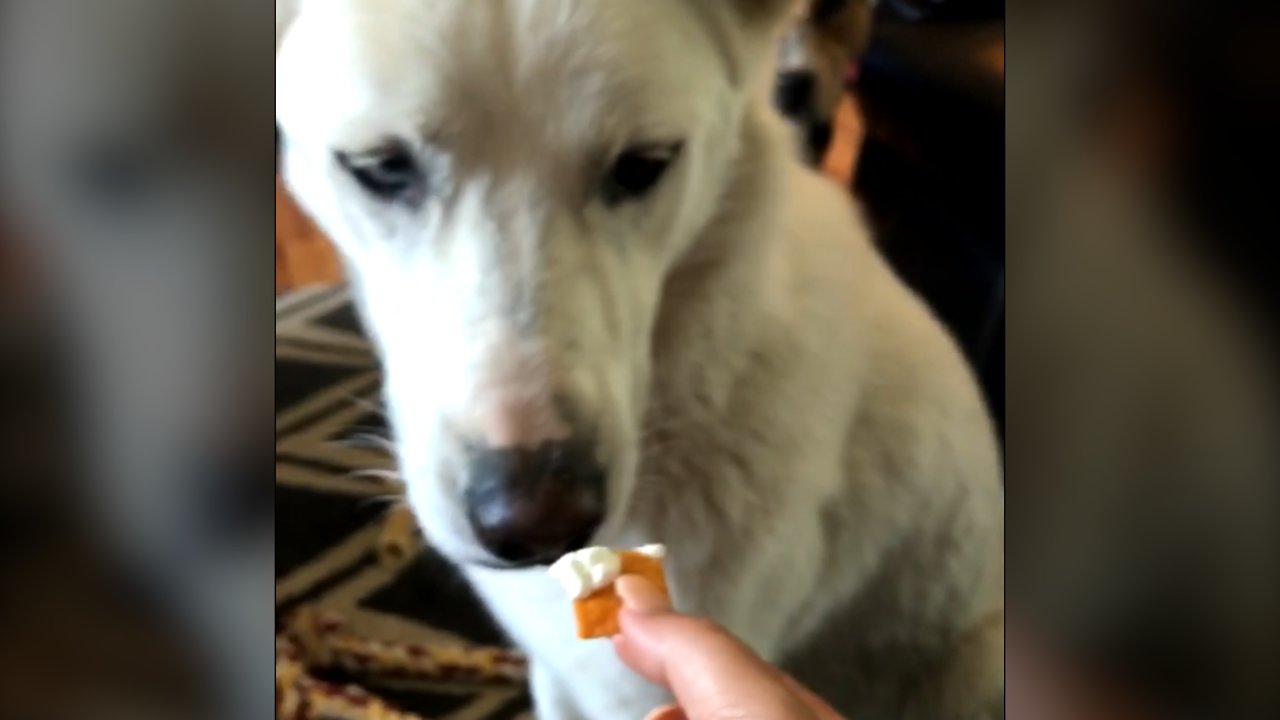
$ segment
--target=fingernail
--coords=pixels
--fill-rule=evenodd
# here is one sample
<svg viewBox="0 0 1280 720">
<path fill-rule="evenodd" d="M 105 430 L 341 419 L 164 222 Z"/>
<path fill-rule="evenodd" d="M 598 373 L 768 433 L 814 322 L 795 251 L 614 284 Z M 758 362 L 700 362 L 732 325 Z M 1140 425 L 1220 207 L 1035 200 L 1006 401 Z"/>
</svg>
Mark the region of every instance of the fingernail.
<svg viewBox="0 0 1280 720">
<path fill-rule="evenodd" d="M 670 602 L 665 595 L 644 578 L 636 576 L 621 576 L 616 582 L 616 590 L 626 609 L 642 614 L 654 614 L 671 610 Z"/>
<path fill-rule="evenodd" d="M 676 705 L 672 704 L 668 704 L 660 707 L 652 711 L 646 716 L 645 720 L 685 720 L 686 717 L 683 711 Z"/>
</svg>

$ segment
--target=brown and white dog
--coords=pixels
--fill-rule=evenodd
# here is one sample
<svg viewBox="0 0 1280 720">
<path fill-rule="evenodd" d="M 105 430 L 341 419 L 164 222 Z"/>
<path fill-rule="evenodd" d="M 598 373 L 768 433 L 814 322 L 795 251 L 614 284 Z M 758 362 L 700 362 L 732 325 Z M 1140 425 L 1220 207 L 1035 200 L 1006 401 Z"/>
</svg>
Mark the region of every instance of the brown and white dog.
<svg viewBox="0 0 1280 720">
<path fill-rule="evenodd" d="M 383 362 L 386 398 L 409 500 L 431 544 L 458 565 L 514 640 L 531 656 L 534 701 L 540 718 L 638 719 L 670 698 L 622 666 L 610 644 L 576 640 L 569 603 L 544 565 L 582 545 L 668 545 L 670 584 L 677 607 L 721 623 L 769 660 L 786 665 L 851 717 L 982 718 L 998 716 L 1003 692 L 1003 495 L 992 427 L 970 372 L 948 334 L 882 260 L 846 193 L 802 165 L 771 101 L 778 43 L 794 12 L 792 0 L 379 0 L 304 0 L 278 10 L 277 116 L 285 138 L 283 171 L 292 190 L 342 250 L 365 322 Z"/>
</svg>

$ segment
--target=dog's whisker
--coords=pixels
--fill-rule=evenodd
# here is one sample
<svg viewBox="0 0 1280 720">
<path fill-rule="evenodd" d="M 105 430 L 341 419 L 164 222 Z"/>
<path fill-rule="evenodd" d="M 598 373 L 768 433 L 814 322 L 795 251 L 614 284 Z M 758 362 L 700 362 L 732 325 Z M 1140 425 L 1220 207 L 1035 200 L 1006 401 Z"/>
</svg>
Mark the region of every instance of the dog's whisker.
<svg viewBox="0 0 1280 720">
<path fill-rule="evenodd" d="M 376 414 L 380 417 L 386 417 L 386 409 L 384 403 L 378 398 L 372 399 L 355 395 L 348 395 L 345 397 L 355 405 L 365 410 Z"/>
<path fill-rule="evenodd" d="M 374 505 L 382 505 L 388 513 L 399 507 L 408 505 L 406 499 L 403 495 L 393 494 L 376 495 L 363 498 L 357 502 L 357 506 L 362 509 Z"/>
<path fill-rule="evenodd" d="M 374 444 L 363 438 L 347 437 L 326 440 L 321 443 L 325 448 L 356 449 L 368 449 L 374 447 Z"/>
<path fill-rule="evenodd" d="M 381 426 L 365 425 L 350 425 L 346 429 L 365 435 L 379 435 L 384 432 L 386 432 L 386 428 Z"/>
<path fill-rule="evenodd" d="M 352 477 L 377 479 L 389 482 L 400 484 L 404 484 L 404 479 L 398 470 L 390 469 L 384 469 L 371 468 L 352 471 Z"/>
<path fill-rule="evenodd" d="M 396 448 L 395 443 L 392 439 L 378 435 L 374 433 L 361 433 L 344 439 L 340 442 L 349 447 L 357 447 L 372 448 L 382 450 L 394 456 Z"/>
</svg>

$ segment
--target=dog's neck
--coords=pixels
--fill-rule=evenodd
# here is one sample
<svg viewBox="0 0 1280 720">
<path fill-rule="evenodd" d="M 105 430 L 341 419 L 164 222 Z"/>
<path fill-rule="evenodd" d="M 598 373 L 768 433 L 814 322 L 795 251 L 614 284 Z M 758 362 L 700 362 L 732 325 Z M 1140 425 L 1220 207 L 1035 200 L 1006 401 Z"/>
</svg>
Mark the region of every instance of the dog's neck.
<svg viewBox="0 0 1280 720">
<path fill-rule="evenodd" d="M 776 249 L 784 239 L 781 224 L 781 212 L 790 166 L 793 162 L 781 122 L 765 108 L 751 110 L 742 125 L 740 160 L 715 212 L 690 249 L 666 281 L 653 335 L 651 413 L 684 415 L 684 404 L 694 399 L 707 410 L 722 407 L 771 314 L 779 296 L 779 285 L 786 282 Z"/>
<path fill-rule="evenodd" d="M 796 163 L 781 122 L 761 109 L 744 123 L 740 164 L 718 210 L 699 237 L 697 246 L 667 280 L 654 336 L 651 380 L 639 474 L 645 483 L 632 502 L 628 528 L 637 539 L 656 538 L 678 547 L 673 568 L 718 568 L 718 572 L 732 572 L 741 560 L 733 545 L 759 531 L 743 519 L 756 516 L 746 505 L 770 501 L 786 485 L 762 485 L 744 468 L 743 435 L 766 429 L 743 408 L 764 406 L 748 401 L 771 370 L 780 332 L 784 334 L 794 292 L 782 216 L 789 180 Z M 680 590 L 693 607 L 714 607 L 714 587 Z M 722 491 L 726 468 L 735 468 L 733 493 Z M 679 527 L 717 528 L 694 539 Z"/>
</svg>

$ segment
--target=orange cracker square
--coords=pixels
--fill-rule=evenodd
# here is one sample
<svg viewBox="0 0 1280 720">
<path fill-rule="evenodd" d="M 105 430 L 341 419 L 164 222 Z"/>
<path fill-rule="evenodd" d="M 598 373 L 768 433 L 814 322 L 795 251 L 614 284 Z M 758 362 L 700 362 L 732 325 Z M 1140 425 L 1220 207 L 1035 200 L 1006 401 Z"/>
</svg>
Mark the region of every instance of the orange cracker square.
<svg viewBox="0 0 1280 720">
<path fill-rule="evenodd" d="M 610 637 L 619 633 L 618 616 L 622 603 L 615 591 L 614 584 L 610 583 L 591 594 L 574 601 L 574 606 L 579 638 L 586 639 Z M 627 550 L 619 552 L 620 562 L 620 575 L 635 575 L 642 576 L 657 587 L 664 595 L 669 595 L 662 560 L 639 552 Z"/>
</svg>

